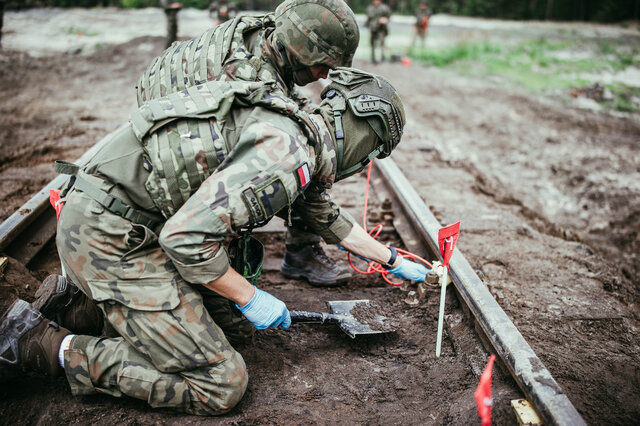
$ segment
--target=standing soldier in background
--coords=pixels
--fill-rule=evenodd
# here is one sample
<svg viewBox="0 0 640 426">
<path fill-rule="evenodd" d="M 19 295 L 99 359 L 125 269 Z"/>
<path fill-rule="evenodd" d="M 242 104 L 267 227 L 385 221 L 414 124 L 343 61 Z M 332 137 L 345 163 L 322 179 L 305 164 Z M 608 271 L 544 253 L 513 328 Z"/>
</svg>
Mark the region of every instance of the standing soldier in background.
<svg viewBox="0 0 640 426">
<path fill-rule="evenodd" d="M 178 25 L 177 18 L 178 13 L 182 7 L 181 3 L 177 2 L 173 2 L 170 0 L 159 0 L 159 5 L 163 8 L 166 15 L 167 21 L 167 40 L 166 47 L 172 46 L 170 45 L 177 40 Z"/>
<path fill-rule="evenodd" d="M 228 0 L 218 0 L 210 3 L 209 8 L 209 14 L 210 18 L 216 22 L 216 25 L 219 25 L 227 21 L 232 19 L 236 17 L 237 12 L 237 8 L 235 4 L 227 1 Z"/>
<path fill-rule="evenodd" d="M 366 14 L 367 19 L 365 25 L 370 31 L 371 56 L 373 64 L 377 64 L 375 51 L 380 49 L 380 55 L 381 61 L 385 61 L 385 39 L 388 34 L 388 24 L 391 13 L 390 8 L 380 0 L 373 0 L 371 4 L 367 7 Z"/>
<path fill-rule="evenodd" d="M 416 19 L 414 36 L 411 44 L 411 48 L 413 48 L 415 44 L 417 38 L 419 37 L 421 41 L 421 46 L 424 50 L 427 33 L 428 28 L 429 20 L 432 14 L 432 10 L 428 6 L 427 1 L 421 1 L 418 8 L 415 13 Z"/>
</svg>

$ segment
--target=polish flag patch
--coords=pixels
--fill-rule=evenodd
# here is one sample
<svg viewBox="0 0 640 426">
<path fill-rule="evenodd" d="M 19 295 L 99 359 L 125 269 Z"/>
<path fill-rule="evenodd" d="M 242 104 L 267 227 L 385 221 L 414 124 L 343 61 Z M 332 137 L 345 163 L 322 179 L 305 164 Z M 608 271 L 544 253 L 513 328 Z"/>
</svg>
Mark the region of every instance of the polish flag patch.
<svg viewBox="0 0 640 426">
<path fill-rule="evenodd" d="M 307 187 L 311 180 L 310 171 L 307 163 L 305 162 L 302 166 L 298 167 L 295 171 L 298 182 L 301 189 L 303 190 Z"/>
</svg>

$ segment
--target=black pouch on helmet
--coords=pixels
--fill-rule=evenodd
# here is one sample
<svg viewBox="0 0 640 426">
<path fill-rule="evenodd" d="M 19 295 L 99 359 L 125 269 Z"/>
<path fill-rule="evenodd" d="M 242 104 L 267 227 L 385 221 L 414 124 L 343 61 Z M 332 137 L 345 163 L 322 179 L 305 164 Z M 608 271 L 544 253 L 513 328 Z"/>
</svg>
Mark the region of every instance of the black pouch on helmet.
<svg viewBox="0 0 640 426">
<path fill-rule="evenodd" d="M 252 285 L 256 285 L 263 268 L 264 252 L 264 247 L 262 243 L 248 233 L 244 233 L 240 237 L 234 238 L 229 244 L 228 251 L 231 266 L 240 274 L 244 276 Z"/>
</svg>

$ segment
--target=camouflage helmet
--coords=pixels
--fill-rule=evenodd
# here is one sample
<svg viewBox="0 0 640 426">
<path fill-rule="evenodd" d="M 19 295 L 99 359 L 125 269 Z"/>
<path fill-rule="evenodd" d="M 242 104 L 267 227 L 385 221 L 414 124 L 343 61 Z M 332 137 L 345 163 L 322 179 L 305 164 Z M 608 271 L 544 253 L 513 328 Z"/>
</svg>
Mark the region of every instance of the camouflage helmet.
<svg viewBox="0 0 640 426">
<path fill-rule="evenodd" d="M 305 66 L 323 65 L 332 68 L 343 66 L 351 66 L 354 54 L 359 42 L 360 36 L 354 13 L 343 0 L 286 0 L 275 9 L 275 38 L 282 45 L 298 64 Z"/>
<path fill-rule="evenodd" d="M 329 77 L 331 82 L 322 92 L 323 105 L 327 104 L 331 105 L 334 122 L 337 160 L 336 180 L 342 179 L 359 171 L 374 158 L 384 158 L 390 155 L 392 151 L 400 142 L 406 120 L 402 102 L 395 88 L 383 77 L 355 69 L 339 68 L 330 72 Z"/>
</svg>

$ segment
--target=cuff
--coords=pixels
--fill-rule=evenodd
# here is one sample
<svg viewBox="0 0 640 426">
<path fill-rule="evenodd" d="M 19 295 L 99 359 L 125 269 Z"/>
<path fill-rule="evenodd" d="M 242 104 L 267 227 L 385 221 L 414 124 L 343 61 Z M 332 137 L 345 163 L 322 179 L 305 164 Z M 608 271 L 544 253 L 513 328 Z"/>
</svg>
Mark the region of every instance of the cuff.
<svg viewBox="0 0 640 426">
<path fill-rule="evenodd" d="M 355 220 L 346 210 L 340 209 L 340 213 L 336 220 L 326 229 L 321 232 L 321 235 L 327 244 L 337 244 L 344 240 L 350 233 L 355 223 Z"/>
<path fill-rule="evenodd" d="M 185 264 L 173 258 L 172 261 L 179 273 L 188 283 L 195 284 L 206 284 L 219 278 L 226 273 L 229 268 L 229 260 L 227 252 L 222 246 L 215 256 L 202 262 L 193 264 Z"/>
</svg>

